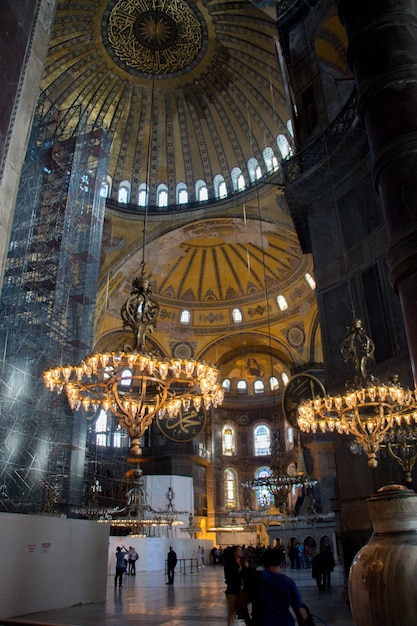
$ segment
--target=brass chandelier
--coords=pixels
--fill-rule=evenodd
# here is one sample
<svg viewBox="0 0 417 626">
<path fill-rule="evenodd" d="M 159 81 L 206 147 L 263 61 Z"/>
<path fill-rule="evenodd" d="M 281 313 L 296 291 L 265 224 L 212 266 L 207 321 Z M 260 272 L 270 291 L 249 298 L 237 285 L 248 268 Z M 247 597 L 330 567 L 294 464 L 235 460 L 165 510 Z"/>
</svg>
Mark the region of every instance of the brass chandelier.
<svg viewBox="0 0 417 626">
<path fill-rule="evenodd" d="M 357 319 L 348 324 L 348 334 L 341 347 L 345 360 L 352 362 L 356 373 L 354 378 L 346 383 L 347 392 L 342 395 L 318 397 L 303 402 L 298 408 L 297 422 L 301 430 L 314 433 L 318 430 L 354 435 L 357 441 L 367 453 L 369 466 L 375 468 L 379 464 L 375 456 L 395 425 L 412 424 L 417 423 L 417 401 L 416 392 L 402 387 L 396 375 L 387 383 L 381 383 L 373 376 L 367 374 L 367 365 L 374 355 L 375 344 L 365 333 L 361 320 Z"/>
<path fill-rule="evenodd" d="M 120 311 L 124 329 L 131 328 L 134 335 L 133 347 L 126 346 L 123 351 L 96 353 L 90 355 L 77 365 L 54 366 L 44 372 L 43 376 L 46 387 L 52 391 L 65 392 L 72 410 L 83 410 L 96 413 L 100 409 L 112 412 L 118 419 L 120 426 L 126 430 L 131 440 L 131 455 L 138 458 L 141 454 L 140 439 L 156 416 L 161 419 L 173 419 L 183 410 L 216 407 L 222 403 L 224 394 L 221 385 L 217 383 L 218 371 L 214 366 L 193 360 L 179 359 L 164 359 L 145 351 L 145 334 L 154 330 L 160 305 L 152 298 L 150 281 L 143 277 L 143 270 L 141 276 L 133 280 L 132 292 Z"/>
</svg>

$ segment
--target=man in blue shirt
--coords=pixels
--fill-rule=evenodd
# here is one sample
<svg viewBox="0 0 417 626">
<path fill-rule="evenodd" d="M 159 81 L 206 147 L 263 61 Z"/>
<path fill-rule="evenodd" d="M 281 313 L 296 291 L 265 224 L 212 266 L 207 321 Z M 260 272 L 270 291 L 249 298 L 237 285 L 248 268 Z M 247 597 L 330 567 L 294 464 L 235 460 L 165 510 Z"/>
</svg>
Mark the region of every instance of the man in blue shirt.
<svg viewBox="0 0 417 626">
<path fill-rule="evenodd" d="M 303 624 L 308 618 L 308 612 L 304 607 L 297 587 L 294 580 L 281 572 L 282 556 L 279 550 L 267 549 L 263 556 L 264 571 L 258 572 L 252 583 L 252 588 L 249 592 L 249 597 L 252 601 L 252 623 L 256 626 L 294 626 L 296 622 L 290 608 L 292 608 L 299 624 Z"/>
</svg>

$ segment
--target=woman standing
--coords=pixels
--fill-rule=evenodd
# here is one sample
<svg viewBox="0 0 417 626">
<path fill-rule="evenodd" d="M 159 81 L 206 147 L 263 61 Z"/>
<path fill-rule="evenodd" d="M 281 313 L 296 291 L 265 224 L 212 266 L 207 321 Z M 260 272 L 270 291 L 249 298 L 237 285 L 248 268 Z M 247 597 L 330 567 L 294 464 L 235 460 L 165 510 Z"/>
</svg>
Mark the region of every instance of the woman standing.
<svg viewBox="0 0 417 626">
<path fill-rule="evenodd" d="M 226 588 L 225 592 L 226 596 L 228 609 L 227 626 L 231 626 L 233 625 L 238 608 L 239 598 L 242 586 L 242 563 L 241 561 L 243 552 L 241 546 L 234 546 L 225 553 L 224 569 Z"/>
</svg>

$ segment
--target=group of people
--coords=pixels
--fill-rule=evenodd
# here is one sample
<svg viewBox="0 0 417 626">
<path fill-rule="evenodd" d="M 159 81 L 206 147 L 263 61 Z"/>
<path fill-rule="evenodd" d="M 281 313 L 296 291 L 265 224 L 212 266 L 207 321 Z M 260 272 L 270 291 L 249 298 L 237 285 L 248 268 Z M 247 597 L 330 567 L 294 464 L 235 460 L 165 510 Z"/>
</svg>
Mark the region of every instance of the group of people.
<svg viewBox="0 0 417 626">
<path fill-rule="evenodd" d="M 116 570 L 114 582 L 115 589 L 118 585 L 120 589 L 122 586 L 123 574 L 125 573 L 129 575 L 136 576 L 136 562 L 139 558 L 139 554 L 138 554 L 133 546 L 130 546 L 128 551 L 123 545 L 116 548 Z"/>
<path fill-rule="evenodd" d="M 294 612 L 298 624 L 308 626 L 315 623 L 308 609 L 302 600 L 297 586 L 293 579 L 282 572 L 283 560 L 283 550 L 278 548 L 264 550 L 262 556 L 262 567 L 253 567 L 244 554 L 241 546 L 234 546 L 225 550 L 224 559 L 224 570 L 226 587 L 225 591 L 228 611 L 227 618 L 227 626 L 233 626 L 236 615 L 243 620 L 247 626 L 294 626 L 296 622 L 290 608 Z M 331 588 L 330 579 L 335 563 L 330 547 L 326 545 L 323 551 L 316 555 L 312 561 L 312 575 L 317 581 L 320 590 Z"/>
</svg>

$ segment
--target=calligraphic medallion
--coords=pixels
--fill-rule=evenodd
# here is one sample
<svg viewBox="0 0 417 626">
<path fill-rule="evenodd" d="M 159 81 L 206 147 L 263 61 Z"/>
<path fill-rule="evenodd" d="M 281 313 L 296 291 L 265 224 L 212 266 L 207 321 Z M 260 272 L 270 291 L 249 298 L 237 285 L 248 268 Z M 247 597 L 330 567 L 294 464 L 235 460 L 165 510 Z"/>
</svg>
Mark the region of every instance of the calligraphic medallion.
<svg viewBox="0 0 417 626">
<path fill-rule="evenodd" d="M 156 421 L 160 431 L 169 439 L 173 441 L 184 442 L 190 441 L 200 434 L 205 427 L 206 419 L 206 415 L 205 411 L 202 407 L 198 412 L 194 409 L 185 410 L 181 409 L 178 415 L 174 418 L 158 417 Z"/>
<path fill-rule="evenodd" d="M 113 0 L 109 5 L 103 17 L 102 28 L 107 50 L 118 65 L 131 72 L 163 78 L 179 73 L 188 68 L 198 61 L 202 53 L 205 29 L 201 13 L 194 3 L 183 0 L 154 0 L 151 5 L 147 0 Z"/>
</svg>

